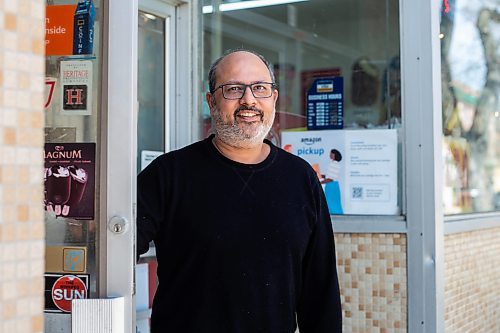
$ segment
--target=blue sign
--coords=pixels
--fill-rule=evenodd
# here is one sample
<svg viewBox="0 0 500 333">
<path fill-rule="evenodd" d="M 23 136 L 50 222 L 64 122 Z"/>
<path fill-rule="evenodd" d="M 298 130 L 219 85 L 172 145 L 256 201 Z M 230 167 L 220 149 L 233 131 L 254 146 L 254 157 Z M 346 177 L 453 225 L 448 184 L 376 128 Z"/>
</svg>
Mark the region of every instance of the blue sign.
<svg viewBox="0 0 500 333">
<path fill-rule="evenodd" d="M 332 77 L 330 78 L 322 78 L 316 79 L 307 92 L 306 104 L 307 120 L 307 129 L 310 130 L 333 129 L 343 129 L 343 102 L 344 98 L 343 87 L 343 77 Z"/>
<path fill-rule="evenodd" d="M 94 4 L 93 6 L 92 0 L 81 0 L 78 4 L 74 16 L 74 26 L 73 49 L 73 55 L 85 55 L 93 53 L 94 25 L 95 18 L 96 14 Z"/>
</svg>

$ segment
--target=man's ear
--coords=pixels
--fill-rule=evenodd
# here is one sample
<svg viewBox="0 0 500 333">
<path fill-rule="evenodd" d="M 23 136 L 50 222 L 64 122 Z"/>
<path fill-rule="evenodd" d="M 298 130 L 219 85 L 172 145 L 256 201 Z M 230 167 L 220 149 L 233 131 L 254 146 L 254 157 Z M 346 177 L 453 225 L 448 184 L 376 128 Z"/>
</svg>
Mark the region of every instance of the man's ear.
<svg viewBox="0 0 500 333">
<path fill-rule="evenodd" d="M 212 115 L 212 111 L 215 105 L 215 97 L 212 93 L 208 92 L 206 94 L 206 101 L 209 107 L 210 111 L 210 112 Z"/>
</svg>

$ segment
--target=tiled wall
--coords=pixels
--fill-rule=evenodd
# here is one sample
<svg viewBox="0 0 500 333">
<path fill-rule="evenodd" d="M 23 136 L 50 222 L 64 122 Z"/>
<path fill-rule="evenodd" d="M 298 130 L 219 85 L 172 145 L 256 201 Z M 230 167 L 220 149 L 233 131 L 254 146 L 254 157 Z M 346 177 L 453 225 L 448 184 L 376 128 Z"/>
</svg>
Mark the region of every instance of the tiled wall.
<svg viewBox="0 0 500 333">
<path fill-rule="evenodd" d="M 342 297 L 344 328 L 344 332 L 355 333 L 407 333 L 407 298 L 406 255 L 406 235 L 402 234 L 335 234 L 339 278 Z"/>
<path fill-rule="evenodd" d="M 0 242 L 0 333 L 43 332 L 43 309 L 44 235 L 43 212 L 41 206 L 43 199 L 43 118 L 44 80 L 44 28 L 45 2 L 41 0 L 0 0 Z"/>
<path fill-rule="evenodd" d="M 446 333 L 466 333 L 470 332 L 479 333 L 491 333 L 500 332 L 500 228 L 496 228 L 449 235 L 445 236 L 445 321 Z"/>
</svg>

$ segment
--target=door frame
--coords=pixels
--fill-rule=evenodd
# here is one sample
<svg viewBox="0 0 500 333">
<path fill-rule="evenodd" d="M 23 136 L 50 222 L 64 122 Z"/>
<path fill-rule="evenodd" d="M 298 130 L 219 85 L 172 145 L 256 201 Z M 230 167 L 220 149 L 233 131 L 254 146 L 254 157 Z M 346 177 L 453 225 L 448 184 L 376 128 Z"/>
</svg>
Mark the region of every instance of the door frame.
<svg viewBox="0 0 500 333">
<path fill-rule="evenodd" d="M 172 110 L 174 110 L 175 92 L 175 76 L 174 65 L 176 62 L 175 43 L 176 31 L 175 20 L 176 10 L 175 5 L 163 0 L 139 0 L 138 10 L 158 16 L 165 20 L 165 36 L 164 43 L 165 47 L 164 52 L 165 56 L 164 63 L 164 75 L 165 79 L 164 94 L 164 142 L 165 152 L 171 150 L 171 134 L 172 130 L 170 127 Z"/>
<path fill-rule="evenodd" d="M 105 11 L 107 18 L 104 23 L 103 62 L 102 123 L 101 129 L 102 147 L 101 159 L 102 163 L 101 184 L 101 206 L 99 234 L 99 255 L 100 261 L 99 298 L 124 297 L 123 322 L 119 325 L 128 333 L 135 332 L 135 262 L 136 258 L 135 231 L 135 213 L 136 191 L 135 179 L 136 171 L 136 155 L 137 137 L 136 132 L 137 114 L 137 60 L 138 0 L 109 0 L 104 2 L 106 6 Z M 112 232 L 113 217 L 121 218 L 124 223 L 119 232 Z"/>
<path fill-rule="evenodd" d="M 100 198 L 101 208 L 99 230 L 99 274 L 98 289 L 100 298 L 124 297 L 123 320 L 124 333 L 135 333 L 136 311 L 135 306 L 136 220 L 136 195 L 137 113 L 138 109 L 137 82 L 138 58 L 138 17 L 139 9 L 159 16 L 170 17 L 166 35 L 165 94 L 165 150 L 168 151 L 185 145 L 199 138 L 198 121 L 200 75 L 198 71 L 201 63 L 198 26 L 199 10 L 198 0 L 109 0 L 104 2 L 105 17 L 103 21 L 103 66 L 101 138 L 102 148 L 100 156 L 102 163 Z M 123 224 L 119 232 L 113 231 L 113 226 L 117 221 Z"/>
</svg>

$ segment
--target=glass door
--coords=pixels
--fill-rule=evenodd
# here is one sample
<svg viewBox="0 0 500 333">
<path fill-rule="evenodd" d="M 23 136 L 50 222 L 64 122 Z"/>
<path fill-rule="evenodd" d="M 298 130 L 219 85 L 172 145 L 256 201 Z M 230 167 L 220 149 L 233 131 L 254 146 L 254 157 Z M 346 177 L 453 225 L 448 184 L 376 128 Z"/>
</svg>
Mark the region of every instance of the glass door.
<svg viewBox="0 0 500 333">
<path fill-rule="evenodd" d="M 99 270 L 99 230 L 102 220 L 103 205 L 100 200 L 103 164 L 99 157 L 103 154 L 102 123 L 102 103 L 103 30 L 104 4 L 102 0 L 87 1 L 69 0 L 46 0 L 45 70 L 45 126 L 44 173 L 40 175 L 44 182 L 44 196 L 43 201 L 46 236 L 45 273 L 45 332 L 69 332 L 71 328 L 72 299 L 98 298 L 100 293 L 99 282 L 102 277 Z"/>
<path fill-rule="evenodd" d="M 138 70 L 137 85 L 138 99 L 137 122 L 137 174 L 141 171 L 156 157 L 170 150 L 170 113 L 173 93 L 172 93 L 174 78 L 173 65 L 175 58 L 173 43 L 175 34 L 173 22 L 175 8 L 160 0 L 140 0 L 138 16 Z M 155 249 L 152 243 L 150 251 L 141 257 L 136 267 L 136 316 L 137 333 L 149 333 L 149 321 L 153 296 L 156 290 L 156 265 Z"/>
</svg>

